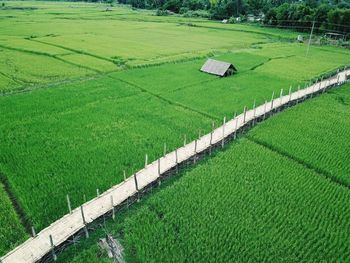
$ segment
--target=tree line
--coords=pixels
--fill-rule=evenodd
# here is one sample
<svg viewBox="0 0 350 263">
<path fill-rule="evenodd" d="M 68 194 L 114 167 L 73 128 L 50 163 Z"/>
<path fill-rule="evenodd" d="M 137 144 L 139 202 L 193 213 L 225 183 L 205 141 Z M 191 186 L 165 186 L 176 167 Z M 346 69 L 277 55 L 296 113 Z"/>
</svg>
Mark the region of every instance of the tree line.
<svg viewBox="0 0 350 263">
<path fill-rule="evenodd" d="M 123 4 L 129 4 L 135 8 L 148 9 L 158 9 L 157 15 L 166 15 L 172 12 L 181 14 L 191 17 L 204 17 L 217 20 L 227 19 L 231 22 L 237 21 L 232 17 L 240 17 L 239 20 L 243 21 L 247 19 L 247 15 L 261 16 L 261 20 L 265 25 L 293 28 L 300 31 L 309 31 L 313 21 L 315 21 L 315 29 L 320 31 L 323 30 L 332 30 L 339 33 L 350 33 L 350 0 L 307 0 L 303 1 L 287 0 L 117 0 Z"/>
<path fill-rule="evenodd" d="M 316 31 L 324 32 L 325 31 L 340 33 L 344 34 L 350 33 L 350 6 L 345 2 L 338 3 L 337 5 L 330 5 L 325 3 L 319 4 L 316 2 L 312 4 L 304 3 L 284 3 L 276 7 L 268 9 L 265 16 L 264 21 L 265 24 L 289 28 L 293 28 L 300 31 L 309 31 L 314 21 Z"/>
</svg>

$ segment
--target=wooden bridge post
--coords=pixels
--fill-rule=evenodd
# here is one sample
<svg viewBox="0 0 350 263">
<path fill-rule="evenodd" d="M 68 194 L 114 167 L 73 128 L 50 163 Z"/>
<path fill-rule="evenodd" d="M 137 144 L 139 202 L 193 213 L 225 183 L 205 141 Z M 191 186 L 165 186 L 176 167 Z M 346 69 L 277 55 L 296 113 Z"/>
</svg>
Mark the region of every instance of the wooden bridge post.
<svg viewBox="0 0 350 263">
<path fill-rule="evenodd" d="M 289 91 L 288 95 L 289 93 L 289 99 L 288 103 L 290 103 L 292 95 L 292 91 L 291 93 L 292 89 L 292 86 L 290 86 Z"/>
<path fill-rule="evenodd" d="M 337 79 L 335 86 L 336 85 L 340 85 L 338 84 L 339 82 L 340 73 L 339 75 L 339 69 L 337 69 L 336 79 Z"/>
<path fill-rule="evenodd" d="M 55 249 L 53 241 L 52 235 L 49 235 L 50 243 L 51 247 L 51 251 L 52 257 L 54 261 L 57 261 L 57 255 L 55 254 L 55 250 L 53 249 Z"/>
<path fill-rule="evenodd" d="M 197 153 L 197 139 L 195 139 L 194 152 L 196 155 Z"/>
<path fill-rule="evenodd" d="M 326 79 L 325 90 L 326 91 L 328 89 L 330 82 L 329 78 L 327 81 Z"/>
<path fill-rule="evenodd" d="M 209 155 L 213 154 L 212 153 L 212 142 L 213 134 L 215 126 L 214 122 L 212 122 L 212 128 L 210 134 L 210 140 Z"/>
<path fill-rule="evenodd" d="M 115 209 L 114 204 L 113 195 L 110 196 L 111 201 L 112 213 L 112 219 L 115 220 Z"/>
<path fill-rule="evenodd" d="M 280 100 L 279 111 L 280 111 L 282 104 L 283 91 L 283 87 L 280 91 Z"/>
<path fill-rule="evenodd" d="M 324 80 L 324 84 L 323 93 L 326 91 L 327 87 L 327 80 Z"/>
<path fill-rule="evenodd" d="M 88 230 L 86 224 L 85 216 L 84 214 L 83 205 L 80 206 L 82 218 L 83 219 L 84 229 L 85 234 L 86 238 L 89 238 L 89 235 Z"/>
<path fill-rule="evenodd" d="M 160 158 L 158 160 L 158 178 L 159 176 L 158 180 L 158 184 L 160 187 L 161 183 L 160 176 L 161 175 Z"/>
<path fill-rule="evenodd" d="M 340 75 L 338 72 L 337 77 L 337 85 L 339 86 L 340 85 L 339 81 Z"/>
<path fill-rule="evenodd" d="M 255 124 L 256 110 L 256 99 L 254 99 L 253 108 L 253 115 L 252 126 L 256 125 Z"/>
<path fill-rule="evenodd" d="M 266 117 L 266 112 L 267 102 L 265 99 L 264 109 L 263 118 L 264 121 Z"/>
<path fill-rule="evenodd" d="M 81 213 L 84 225 L 86 225 L 86 222 L 84 213 L 83 209 L 83 205 L 80 206 L 81 212 Z"/>
<path fill-rule="evenodd" d="M 273 107 L 274 97 L 274 91 L 273 91 L 271 99 L 271 107 L 270 111 L 272 111 Z"/>
<path fill-rule="evenodd" d="M 178 156 L 177 147 L 175 150 L 175 157 L 176 169 L 176 173 L 178 173 Z"/>
<path fill-rule="evenodd" d="M 201 130 L 199 130 L 198 133 L 198 141 L 202 140 L 201 139 Z M 198 144 L 198 143 L 197 142 L 197 144 Z"/>
<path fill-rule="evenodd" d="M 213 133 L 215 128 L 215 124 L 213 121 L 212 123 L 212 127 L 210 135 L 210 147 L 212 144 Z"/>
<path fill-rule="evenodd" d="M 68 194 L 67 193 L 66 198 L 69 212 L 70 215 L 72 212 L 70 199 Z"/>
<path fill-rule="evenodd" d="M 161 173 L 160 172 L 160 157 L 158 160 L 158 175 L 159 177 Z"/>
<path fill-rule="evenodd" d="M 135 186 L 137 193 L 137 200 L 139 203 L 139 191 L 137 179 L 136 174 L 135 172 L 134 177 Z"/>
<path fill-rule="evenodd" d="M 224 117 L 223 122 L 223 127 L 222 142 L 222 149 L 224 146 L 225 132 L 226 118 L 227 117 Z"/>
<path fill-rule="evenodd" d="M 313 98 L 315 90 L 315 85 L 312 85 L 312 86 L 311 96 L 309 97 Z"/>
<path fill-rule="evenodd" d="M 232 121 L 233 120 L 234 121 L 235 120 L 237 116 L 237 112 L 235 110 L 233 117 Z M 234 131 L 234 140 L 235 138 L 235 129 Z"/>
<path fill-rule="evenodd" d="M 197 149 L 197 140 L 199 139 L 195 139 L 194 152 L 193 163 L 196 163 L 196 159 Z"/>
<path fill-rule="evenodd" d="M 247 107 L 245 106 L 244 105 L 243 119 L 243 124 L 245 124 L 246 116 Z"/>
<path fill-rule="evenodd" d="M 35 238 L 37 236 L 35 231 L 34 226 L 31 227 L 32 237 Z"/>
<path fill-rule="evenodd" d="M 296 104 L 300 103 L 299 102 L 300 93 L 299 95 L 300 92 L 300 85 L 298 85 L 297 96 Z"/>
<path fill-rule="evenodd" d="M 303 102 L 307 97 L 307 96 L 306 92 L 305 92 L 303 97 Z M 305 91 L 307 86 L 307 84 L 305 83 L 303 91 L 304 90 Z M 312 93 L 311 92 L 311 94 L 312 94 Z"/>
<path fill-rule="evenodd" d="M 238 117 L 234 118 L 237 120 L 235 120 L 235 124 L 234 139 L 238 138 L 237 137 L 237 133 L 238 125 Z"/>
<path fill-rule="evenodd" d="M 145 154 L 145 169 L 147 167 L 148 163 L 148 154 Z"/>
</svg>

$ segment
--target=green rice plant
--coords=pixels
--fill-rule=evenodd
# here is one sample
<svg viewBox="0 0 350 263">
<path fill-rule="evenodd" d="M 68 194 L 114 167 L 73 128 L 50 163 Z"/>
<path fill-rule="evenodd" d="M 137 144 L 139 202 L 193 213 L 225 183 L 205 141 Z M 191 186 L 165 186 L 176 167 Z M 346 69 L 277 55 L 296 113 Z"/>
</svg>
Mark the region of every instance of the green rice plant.
<svg viewBox="0 0 350 263">
<path fill-rule="evenodd" d="M 232 117 L 235 110 L 239 112 L 246 106 L 252 107 L 254 98 L 260 103 L 269 98 L 273 90 L 277 95 L 281 87 L 288 87 L 289 80 L 279 77 L 279 70 L 261 73 L 257 69 L 262 69 L 272 60 L 267 57 L 260 56 L 258 51 L 225 54 L 218 57 L 235 64 L 239 69 L 238 74 L 228 78 L 220 78 L 200 72 L 199 69 L 204 59 L 113 73 L 90 80 L 57 86 L 53 89 L 44 89 L 26 94 L 0 98 L 0 108 L 3 113 L 0 118 L 1 157 L 3 161 L 0 168 L 8 178 L 21 205 L 37 229 L 43 228 L 66 212 L 65 197 L 67 193 L 71 194 L 75 206 L 93 197 L 96 187 L 102 191 L 121 181 L 123 170 L 127 170 L 129 175 L 142 167 L 144 154 L 148 153 L 153 160 L 161 155 L 164 141 L 171 150 L 181 145 L 185 134 L 188 140 L 195 138 L 201 129 L 202 134 L 209 131 L 212 120 L 219 124 L 224 116 Z M 29 188 L 39 192 L 34 199 Z M 296 76 L 295 83 L 302 80 Z M 328 69 L 325 62 L 322 69 Z M 321 72 L 321 68 L 317 67 L 315 71 Z M 346 57 L 338 62 L 346 61 Z"/>
<path fill-rule="evenodd" d="M 10 82 L 0 85 L 0 92 L 6 92 L 26 88 L 30 85 L 46 83 L 104 72 L 115 71 L 124 68 L 164 63 L 189 59 L 205 55 L 215 50 L 227 51 L 229 49 L 238 49 L 247 48 L 254 43 L 263 43 L 271 41 L 264 36 L 250 32 L 213 30 L 204 28 L 189 28 L 177 25 L 179 21 L 188 21 L 188 19 L 179 17 L 169 18 L 156 18 L 151 12 L 137 11 L 121 6 L 113 8 L 113 12 L 102 12 L 108 5 L 85 4 L 74 4 L 68 5 L 64 3 L 55 4 L 51 3 L 21 2 L 6 1 L 7 11 L 0 14 L 0 75 L 5 74 L 21 83 L 20 85 Z"/>
<path fill-rule="evenodd" d="M 119 72 L 111 75 L 118 78 L 142 87 L 153 93 L 158 94 L 165 98 L 201 112 L 205 112 L 218 118 L 225 116 L 232 116 L 234 111 L 241 111 L 244 106 L 251 107 L 255 98 L 258 105 L 271 98 L 272 91 L 277 96 L 283 87 L 285 95 L 291 85 L 294 92 L 299 84 L 303 87 L 311 79 L 346 63 L 350 58 L 342 53 L 325 52 L 314 47 L 313 53 L 306 61 L 304 55 L 304 47 L 294 44 L 286 44 L 281 46 L 273 45 L 264 45 L 260 50 L 249 50 L 245 52 L 232 52 L 215 56 L 213 58 L 233 63 L 238 68 L 238 74 L 228 78 L 221 78 L 203 73 L 198 71 L 206 59 L 200 59 L 181 63 L 161 65 L 153 69 L 147 68 Z M 284 50 L 288 50 L 285 56 L 282 55 Z M 158 73 L 152 75 L 153 70 Z M 296 67 L 295 71 L 291 67 Z M 276 55 L 272 56 L 274 51 Z M 318 57 L 322 57 L 321 61 Z"/>
<path fill-rule="evenodd" d="M 21 50 L 28 50 L 33 52 L 50 54 L 51 55 L 66 55 L 73 52 L 67 52 L 69 51 L 60 48 L 46 45 L 38 42 L 33 41 L 32 42 L 30 37 L 26 39 L 18 36 L 9 36 L 5 39 L 1 39 L 1 44 L 8 47 L 14 47 Z M 55 36 L 50 36 L 53 37 Z"/>
<path fill-rule="evenodd" d="M 143 167 L 145 154 L 149 154 L 149 161 L 154 160 L 162 155 L 164 142 L 169 150 L 183 145 L 183 135 L 187 135 L 187 141 L 198 136 L 198 131 L 209 132 L 211 125 L 211 120 L 200 114 L 177 105 L 172 105 L 123 82 L 106 77 L 92 81 L 78 82 L 74 84 L 43 90 L 38 90 L 28 94 L 2 97 L 0 105 L 1 110 L 0 139 L 1 137 L 0 169 L 8 179 L 19 203 L 38 231 L 60 217 L 67 213 L 66 194 L 70 194 L 73 206 L 77 206 L 94 197 L 97 187 L 102 192 L 123 180 L 123 170 L 129 176 Z"/>
<path fill-rule="evenodd" d="M 123 242 L 127 262 L 207 262 L 208 259 L 220 262 L 289 262 L 332 261 L 347 262 L 350 258 L 348 236 L 350 231 L 348 203 L 350 192 L 340 185 L 332 183 L 326 178 L 288 158 L 246 139 L 242 139 L 223 152 L 218 153 L 214 158 L 202 162 L 196 167 L 184 173 L 181 178 L 168 184 L 148 197 L 130 210 L 118 216 L 118 221 L 107 224 L 107 231 Z M 96 245 L 97 239 L 103 235 L 104 231 L 99 231 L 91 236 L 90 240 L 71 248 L 58 259 L 62 262 L 83 262 L 88 257 L 90 262 L 99 262 L 105 259 Z"/>
<path fill-rule="evenodd" d="M 348 201 L 350 197 L 348 184 L 341 181 L 343 175 L 349 174 L 348 159 L 348 113 L 350 86 L 349 84 L 337 90 L 333 90 L 319 97 L 299 105 L 273 117 L 260 124 L 237 142 L 230 145 L 226 151 L 218 153 L 212 158 L 201 162 L 195 168 L 188 170 L 166 183 L 129 210 L 118 215 L 118 220 L 107 224 L 106 229 L 123 243 L 127 260 L 131 262 L 206 262 L 208 258 L 220 262 L 322 262 L 346 262 L 350 260 L 348 236 L 350 232 L 349 208 Z M 96 240 L 104 234 L 104 229 L 93 234 L 91 239 L 76 247 L 68 249 L 60 258 L 61 262 L 83 262 L 87 258 L 92 262 L 99 262 L 106 259 L 96 245 Z M 338 179 L 328 177 L 329 172 L 333 172 Z"/>
<path fill-rule="evenodd" d="M 12 80 L 17 84 L 12 85 L 7 82 L 4 86 L 0 86 L 0 93 L 9 92 L 14 89 L 19 89 L 33 85 L 56 81 L 69 78 L 92 75 L 96 73 L 85 67 L 79 67 L 75 65 L 69 64 L 63 61 L 50 56 L 31 54 L 29 53 L 5 49 L 0 52 L 0 74 Z"/>
<path fill-rule="evenodd" d="M 1 210 L 0 219 L 1 224 L 0 231 L 0 255 L 4 254 L 9 250 L 13 248 L 18 245 L 25 240 L 28 236 L 16 212 L 13 207 L 8 195 L 6 193 L 4 185 L 0 182 L 0 212 Z"/>
<path fill-rule="evenodd" d="M 350 186 L 350 158 L 348 150 L 350 146 L 350 135 L 348 131 L 350 128 L 350 84 L 345 87 L 340 89 L 330 91 L 327 95 L 316 98 L 309 102 L 289 110 L 265 123 L 263 123 L 256 129 L 250 133 L 249 138 L 283 153 L 314 169 L 324 175 L 337 182 Z"/>
<path fill-rule="evenodd" d="M 94 70 L 98 72 L 106 72 L 115 71 L 119 69 L 119 67 L 112 62 L 103 60 L 93 57 L 82 54 L 77 54 L 73 53 L 75 54 L 71 54 L 60 56 L 58 57 L 66 61 L 71 62 L 76 64 L 77 65 L 85 65 Z"/>
<path fill-rule="evenodd" d="M 349 52 L 341 49 L 324 47 L 311 47 L 309 58 L 305 58 L 305 46 L 278 41 L 283 31 L 240 25 L 229 25 L 229 30 L 214 28 L 224 26 L 208 21 L 175 17 L 154 17 L 151 12 L 134 10 L 124 7 L 116 7 L 113 12 L 104 12 L 105 5 L 85 3 L 31 2 L 10 2 L 5 5 L 15 7 L 0 15 L 0 91 L 8 94 L 0 97 L 0 170 L 7 179 L 19 205 L 38 232 L 67 212 L 65 195 L 69 194 L 74 208 L 95 196 L 97 187 L 101 192 L 123 180 L 123 170 L 129 175 L 143 167 L 145 153 L 153 161 L 162 154 L 164 141 L 170 150 L 182 145 L 185 133 L 188 141 L 197 137 L 199 132 L 209 132 L 213 120 L 218 125 L 224 116 L 230 117 L 245 106 L 251 107 L 255 98 L 257 105 L 270 98 L 273 91 L 277 94 L 283 87 L 286 93 L 290 84 L 294 89 L 317 76 L 349 62 Z M 228 78 L 219 78 L 199 71 L 207 56 L 230 62 L 238 68 L 238 74 Z M 20 89 L 34 90 L 23 94 L 9 94 Z M 7 223 L 0 225 L 0 231 L 7 231 Z M 286 38 L 291 38 L 294 33 L 286 32 Z M 188 23 L 199 25 L 189 28 Z"/>
<path fill-rule="evenodd" d="M 128 68 L 182 61 L 205 56 L 216 51 L 224 52 L 251 51 L 259 51 L 258 55 L 268 58 L 279 56 L 287 56 L 288 52 L 295 57 L 296 51 L 301 57 L 295 58 L 296 62 L 291 60 L 281 60 L 277 66 L 273 62 L 268 70 L 278 68 L 283 69 L 288 64 L 297 75 L 305 74 L 305 65 L 314 65 L 309 71 L 311 76 L 328 66 L 332 62 L 326 58 L 316 62 L 322 62 L 317 69 L 317 63 L 304 59 L 305 49 L 303 44 L 296 48 L 294 44 L 289 46 L 287 42 L 278 42 L 282 38 L 296 38 L 293 32 L 243 25 L 224 25 L 207 20 L 178 17 L 157 17 L 148 11 L 131 10 L 123 6 L 114 7 L 112 12 L 103 12 L 107 5 L 85 4 L 80 4 L 21 2 L 15 2 L 9 1 L 6 14 L 1 14 L 5 19 L 1 19 L 0 54 L 0 73 L 6 74 L 12 78 L 23 83 L 19 85 L 10 82 L 0 86 L 2 92 L 26 88 L 30 85 L 47 83 Z M 315 54 L 314 58 L 318 58 L 325 52 L 330 56 L 338 50 L 325 48 L 323 53 Z M 332 59 L 334 66 L 342 64 L 345 57 L 340 60 L 336 58 Z M 261 45 L 269 47 L 270 42 L 277 42 L 273 48 L 260 50 Z M 196 23 L 197 27 L 189 27 L 178 23 Z M 291 74 L 286 76 L 290 79 L 296 77 Z M 309 55 L 314 55 L 313 48 Z M 30 18 L 30 24 L 26 23 Z"/>
</svg>

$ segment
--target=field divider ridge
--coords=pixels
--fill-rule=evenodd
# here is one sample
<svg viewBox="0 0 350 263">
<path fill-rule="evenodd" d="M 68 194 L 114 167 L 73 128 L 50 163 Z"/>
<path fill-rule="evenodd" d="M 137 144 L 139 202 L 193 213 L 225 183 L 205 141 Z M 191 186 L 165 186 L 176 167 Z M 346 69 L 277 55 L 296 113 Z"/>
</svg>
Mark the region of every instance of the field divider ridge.
<svg viewBox="0 0 350 263">
<path fill-rule="evenodd" d="M 258 139 L 250 136 L 246 136 L 247 139 L 253 143 L 254 143 L 267 149 L 270 151 L 280 155 L 304 167 L 304 168 L 312 171 L 319 176 L 329 179 L 330 182 L 338 185 L 347 189 L 350 189 L 350 185 L 344 180 L 340 179 L 335 176 L 334 176 L 327 171 L 312 164 L 300 159 L 292 154 L 291 154 L 286 151 L 284 151 L 268 143 Z"/>
<path fill-rule="evenodd" d="M 122 82 L 132 86 L 140 90 L 141 91 L 146 93 L 154 97 L 171 105 L 183 108 L 184 109 L 201 115 L 207 118 L 214 120 L 218 120 L 218 117 L 217 117 L 206 112 L 201 111 L 190 107 L 181 103 L 168 99 L 161 95 L 153 92 L 134 83 L 114 76 L 108 76 L 111 78 Z"/>
<path fill-rule="evenodd" d="M 345 83 L 350 75 L 350 69 L 345 69 L 328 78 L 315 83 L 303 89 L 283 95 L 282 90 L 279 97 L 273 98 L 268 102 L 249 110 L 245 107 L 243 113 L 228 121 L 224 118 L 223 125 L 175 150 L 165 154 L 160 158 L 147 165 L 142 169 L 93 199 L 76 208 L 39 232 L 36 236 L 30 238 L 4 256 L 0 258 L 1 263 L 43 262 L 47 262 L 56 258 L 56 252 L 62 250 L 72 237 L 74 242 L 74 235 L 88 235 L 89 224 L 112 212 L 114 217 L 114 209 L 132 200 L 139 199 L 139 194 L 153 184 L 160 183 L 162 178 L 175 169 L 181 164 L 190 161 L 196 162 L 196 158 L 207 151 L 211 152 L 212 147 L 224 147 L 227 140 L 233 137 L 236 138 L 236 133 L 245 129 L 257 122 L 265 120 L 266 118 L 282 109 L 296 104 L 323 92 L 329 88 Z"/>
</svg>

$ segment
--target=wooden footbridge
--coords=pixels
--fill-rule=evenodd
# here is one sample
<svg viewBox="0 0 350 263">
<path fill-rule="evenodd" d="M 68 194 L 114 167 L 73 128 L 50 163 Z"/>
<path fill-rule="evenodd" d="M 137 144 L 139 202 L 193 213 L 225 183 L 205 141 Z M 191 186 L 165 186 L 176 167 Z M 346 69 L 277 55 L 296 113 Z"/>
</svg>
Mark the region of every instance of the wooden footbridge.
<svg viewBox="0 0 350 263">
<path fill-rule="evenodd" d="M 297 103 L 317 93 L 323 92 L 328 88 L 345 82 L 350 74 L 350 70 L 346 69 L 331 77 L 315 83 L 303 89 L 293 92 L 289 91 L 288 95 L 283 95 L 283 91 L 277 96 L 272 95 L 272 100 L 250 110 L 244 109 L 243 113 L 228 121 L 224 120 L 223 125 L 215 129 L 210 133 L 203 136 L 167 154 L 155 161 L 124 181 L 108 190 L 97 197 L 85 203 L 80 207 L 73 210 L 43 230 L 34 237 L 30 238 L 0 259 L 1 263 L 11 263 L 34 262 L 40 261 L 47 254 L 52 253 L 52 258 L 56 259 L 55 249 L 75 234 L 84 230 L 87 236 L 87 225 L 112 210 L 114 215 L 114 208 L 136 194 L 141 190 L 158 180 L 162 174 L 172 169 L 181 163 L 192 158 L 201 152 L 208 150 L 214 145 L 223 144 L 226 138 L 236 134 L 236 132 L 249 123 L 256 120 L 260 120 L 269 114 L 282 107 Z"/>
</svg>

